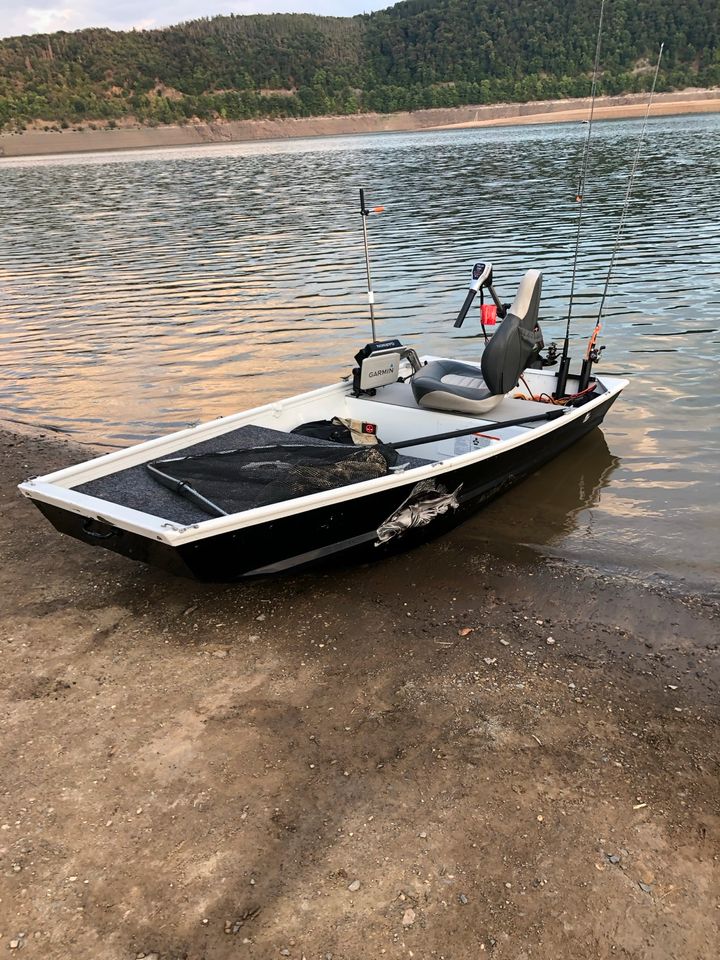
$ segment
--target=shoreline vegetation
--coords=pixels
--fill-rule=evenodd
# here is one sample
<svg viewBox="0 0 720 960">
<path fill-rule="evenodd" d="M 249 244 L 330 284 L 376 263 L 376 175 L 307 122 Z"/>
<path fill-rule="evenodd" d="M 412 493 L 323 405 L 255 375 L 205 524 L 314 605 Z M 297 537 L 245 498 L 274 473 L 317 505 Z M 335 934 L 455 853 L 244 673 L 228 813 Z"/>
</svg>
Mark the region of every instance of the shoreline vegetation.
<svg viewBox="0 0 720 960">
<path fill-rule="evenodd" d="M 0 158 L 48 155 L 223 143 L 394 132 L 416 132 L 530 124 L 583 122 L 589 115 L 590 98 L 568 99 L 426 109 L 385 114 L 371 113 L 337 116 L 200 122 L 181 125 L 145 126 L 128 121 L 115 127 L 79 124 L 76 128 L 49 132 L 32 127 L 20 133 L 0 133 Z M 704 89 L 694 88 L 656 95 L 649 116 L 662 116 L 720 112 L 720 87 Z M 594 116 L 596 120 L 623 119 L 644 116 L 647 104 L 647 93 L 597 97 Z"/>
</svg>

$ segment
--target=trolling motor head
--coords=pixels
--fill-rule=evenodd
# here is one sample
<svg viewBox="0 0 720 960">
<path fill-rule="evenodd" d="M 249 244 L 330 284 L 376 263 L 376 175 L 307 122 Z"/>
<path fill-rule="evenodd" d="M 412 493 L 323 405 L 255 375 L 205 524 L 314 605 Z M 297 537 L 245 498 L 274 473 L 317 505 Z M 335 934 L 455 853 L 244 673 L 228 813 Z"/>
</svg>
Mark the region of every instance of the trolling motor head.
<svg viewBox="0 0 720 960">
<path fill-rule="evenodd" d="M 475 262 L 472 271 L 471 280 L 466 298 L 454 324 L 454 328 L 461 328 L 476 294 L 486 288 L 489 292 L 497 308 L 498 315 L 502 320 L 506 314 L 506 307 L 500 301 L 493 286 L 493 266 L 491 262 Z"/>
<path fill-rule="evenodd" d="M 493 270 L 492 263 L 478 262 L 473 265 L 471 283 L 469 289 L 473 289 L 477 292 L 485 285 L 491 285 L 493 278 Z"/>
</svg>

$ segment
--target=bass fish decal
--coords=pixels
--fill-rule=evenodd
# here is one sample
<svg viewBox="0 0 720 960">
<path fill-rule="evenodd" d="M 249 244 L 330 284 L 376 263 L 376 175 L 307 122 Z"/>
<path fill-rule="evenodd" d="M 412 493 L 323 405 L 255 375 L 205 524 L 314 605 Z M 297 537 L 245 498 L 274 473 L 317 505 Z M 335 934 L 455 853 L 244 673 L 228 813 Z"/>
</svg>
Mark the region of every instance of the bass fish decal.
<svg viewBox="0 0 720 960">
<path fill-rule="evenodd" d="M 458 509 L 460 505 L 458 499 L 462 484 L 451 494 L 445 487 L 433 480 L 424 480 L 416 484 L 407 498 L 378 528 L 376 547 L 404 534 L 411 529 L 427 525 L 437 517 L 450 511 Z"/>
</svg>

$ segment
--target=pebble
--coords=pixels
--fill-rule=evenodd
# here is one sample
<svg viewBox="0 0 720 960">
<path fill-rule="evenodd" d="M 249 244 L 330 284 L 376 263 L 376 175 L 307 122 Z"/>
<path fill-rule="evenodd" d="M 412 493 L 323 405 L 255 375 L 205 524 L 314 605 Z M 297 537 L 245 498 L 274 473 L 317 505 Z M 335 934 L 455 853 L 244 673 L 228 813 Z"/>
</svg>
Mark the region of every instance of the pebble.
<svg viewBox="0 0 720 960">
<path fill-rule="evenodd" d="M 651 886 L 641 881 L 639 881 L 639 886 L 643 892 L 647 893 L 651 893 Z"/>
<path fill-rule="evenodd" d="M 459 896 L 459 902 L 464 905 L 465 905 L 469 902 L 467 896 L 461 893 Z"/>
<path fill-rule="evenodd" d="M 16 939 L 9 941 L 9 945 L 10 949 L 16 949 L 20 946 L 20 941 Z"/>
<path fill-rule="evenodd" d="M 493 658 L 485 657 L 484 659 L 483 657 L 483 661 L 487 666 L 493 665 L 497 662 L 497 658 Z"/>
<path fill-rule="evenodd" d="M 290 951 L 288 948 L 284 948 L 280 950 L 280 955 L 283 956 L 290 956 Z"/>
<path fill-rule="evenodd" d="M 223 658 L 227 657 L 227 651 L 223 650 L 217 650 L 212 653 L 212 657 L 219 658 Z"/>
<path fill-rule="evenodd" d="M 408 908 L 403 915 L 402 922 L 403 927 L 409 927 L 413 925 L 416 919 L 416 915 L 414 910 L 412 908 Z"/>
<path fill-rule="evenodd" d="M 547 638 L 546 643 L 549 645 L 554 645 L 555 643 L 555 639 L 551 636 Z"/>
<path fill-rule="evenodd" d="M 349 884 L 348 889 L 351 892 L 356 892 L 361 888 L 361 883 L 359 879 L 355 879 Z"/>
<path fill-rule="evenodd" d="M 616 854 L 612 854 L 614 855 L 608 855 L 608 861 L 613 864 L 616 864 L 620 862 L 620 856 Z"/>
</svg>

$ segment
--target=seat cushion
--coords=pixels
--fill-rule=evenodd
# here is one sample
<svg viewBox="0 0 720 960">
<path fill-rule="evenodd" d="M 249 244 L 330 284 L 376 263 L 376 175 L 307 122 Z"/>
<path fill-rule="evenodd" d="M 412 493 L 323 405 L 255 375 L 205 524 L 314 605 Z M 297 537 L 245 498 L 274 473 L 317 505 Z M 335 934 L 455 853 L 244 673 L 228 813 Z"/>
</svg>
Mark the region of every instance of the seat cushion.
<svg viewBox="0 0 720 960">
<path fill-rule="evenodd" d="M 493 395 L 485 383 L 480 368 L 456 361 L 443 359 L 432 361 L 415 374 L 412 380 L 412 391 L 418 406 L 430 409 L 476 414 L 480 414 L 489 410 L 502 400 L 503 395 Z"/>
</svg>

